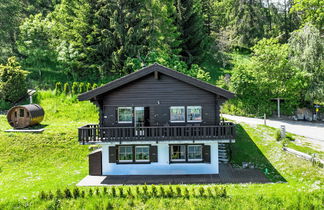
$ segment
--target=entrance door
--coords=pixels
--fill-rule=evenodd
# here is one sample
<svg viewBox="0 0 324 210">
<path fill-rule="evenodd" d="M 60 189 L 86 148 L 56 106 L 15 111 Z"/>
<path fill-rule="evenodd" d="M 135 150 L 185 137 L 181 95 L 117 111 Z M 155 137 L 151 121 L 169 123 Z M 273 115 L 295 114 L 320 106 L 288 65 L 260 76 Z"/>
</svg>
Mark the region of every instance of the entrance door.
<svg viewBox="0 0 324 210">
<path fill-rule="evenodd" d="M 149 107 L 135 107 L 134 110 L 134 117 L 135 135 L 138 136 L 144 136 L 144 131 L 143 127 L 145 126 L 149 126 Z"/>
</svg>

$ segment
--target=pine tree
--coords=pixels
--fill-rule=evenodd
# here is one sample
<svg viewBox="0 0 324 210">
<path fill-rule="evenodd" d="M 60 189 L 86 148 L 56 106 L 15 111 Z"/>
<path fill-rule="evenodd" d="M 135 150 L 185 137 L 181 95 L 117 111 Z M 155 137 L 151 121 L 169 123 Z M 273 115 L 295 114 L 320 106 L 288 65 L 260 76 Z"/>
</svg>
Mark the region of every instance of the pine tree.
<svg viewBox="0 0 324 210">
<path fill-rule="evenodd" d="M 180 54 L 186 62 L 190 65 L 194 63 L 198 63 L 204 55 L 205 51 L 204 47 L 205 41 L 206 33 L 203 20 L 202 11 L 202 6 L 200 0 L 177 0 L 176 2 L 177 14 L 176 23 L 179 30 L 181 34 L 179 39 L 183 42 L 180 45 L 181 50 Z"/>
</svg>

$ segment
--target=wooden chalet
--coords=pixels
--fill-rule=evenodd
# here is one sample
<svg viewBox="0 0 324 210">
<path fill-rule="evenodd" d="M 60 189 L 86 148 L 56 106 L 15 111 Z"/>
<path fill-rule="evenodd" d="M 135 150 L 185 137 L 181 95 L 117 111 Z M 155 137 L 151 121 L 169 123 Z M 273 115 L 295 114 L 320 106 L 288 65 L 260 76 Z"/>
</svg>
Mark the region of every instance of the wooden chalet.
<svg viewBox="0 0 324 210">
<path fill-rule="evenodd" d="M 226 145 L 235 142 L 235 124 L 220 121 L 220 106 L 227 100 L 234 97 L 233 93 L 202 81 L 157 64 L 153 64 L 98 88 L 77 96 L 80 101 L 89 100 L 99 108 L 99 123 L 86 125 L 78 129 L 79 139 L 80 144 L 96 144 L 101 145 L 101 149 L 89 155 L 89 167 L 91 175 L 133 175 L 188 174 L 217 174 L 219 170 L 219 162 L 222 158 L 226 162 Z"/>
</svg>

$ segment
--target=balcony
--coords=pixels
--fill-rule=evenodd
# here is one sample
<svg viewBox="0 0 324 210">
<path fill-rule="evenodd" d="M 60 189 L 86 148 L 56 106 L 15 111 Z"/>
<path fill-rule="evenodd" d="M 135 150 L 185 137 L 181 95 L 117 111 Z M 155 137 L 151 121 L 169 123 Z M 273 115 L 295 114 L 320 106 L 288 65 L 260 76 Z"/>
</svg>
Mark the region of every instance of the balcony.
<svg viewBox="0 0 324 210">
<path fill-rule="evenodd" d="M 92 144 L 106 142 L 117 142 L 148 141 L 154 141 L 154 142 L 175 140 L 178 141 L 183 141 L 192 140 L 193 142 L 196 140 L 231 140 L 235 139 L 235 124 L 228 122 L 226 122 L 219 125 L 199 126 L 160 126 L 140 127 L 136 128 L 132 127 L 99 127 L 99 125 L 91 124 L 78 128 L 78 139 L 81 144 Z"/>
</svg>

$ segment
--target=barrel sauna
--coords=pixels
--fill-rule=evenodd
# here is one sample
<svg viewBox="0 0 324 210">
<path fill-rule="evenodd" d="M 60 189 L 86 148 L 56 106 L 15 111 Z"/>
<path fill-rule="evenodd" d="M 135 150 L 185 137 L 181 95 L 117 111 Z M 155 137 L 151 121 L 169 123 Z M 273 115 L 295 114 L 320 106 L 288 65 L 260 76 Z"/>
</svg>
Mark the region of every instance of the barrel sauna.
<svg viewBox="0 0 324 210">
<path fill-rule="evenodd" d="M 7 119 L 10 125 L 15 128 L 24 128 L 35 125 L 39 124 L 43 119 L 44 117 L 44 111 L 42 107 L 36 104 L 30 104 L 26 105 L 23 105 L 15 106 L 10 109 L 7 114 Z"/>
</svg>

